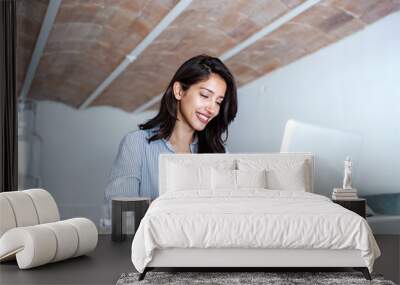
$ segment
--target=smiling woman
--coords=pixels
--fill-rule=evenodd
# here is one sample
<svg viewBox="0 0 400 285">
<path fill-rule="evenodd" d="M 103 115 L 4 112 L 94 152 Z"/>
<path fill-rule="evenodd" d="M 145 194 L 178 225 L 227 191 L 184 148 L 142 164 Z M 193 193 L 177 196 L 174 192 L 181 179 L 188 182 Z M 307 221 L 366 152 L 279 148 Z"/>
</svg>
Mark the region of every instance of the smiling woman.
<svg viewBox="0 0 400 285">
<path fill-rule="evenodd" d="M 237 111 L 237 91 L 234 77 L 222 61 L 217 58 L 206 55 L 198 55 L 184 62 L 178 69 L 169 84 L 161 100 L 161 106 L 158 114 L 147 122 L 139 125 L 139 130 L 128 133 L 123 139 L 120 144 L 117 156 L 112 167 L 107 187 L 105 192 L 107 215 L 110 215 L 110 201 L 113 197 L 120 196 L 130 197 L 139 196 L 155 198 L 159 195 L 158 188 L 158 161 L 160 153 L 223 153 L 227 152 L 224 145 L 228 136 L 228 126 L 235 118 Z M 220 137 L 226 132 L 225 141 Z"/>
<path fill-rule="evenodd" d="M 162 138 L 168 139 L 171 143 L 179 148 L 186 146 L 186 149 L 193 137 L 197 135 L 199 140 L 198 153 L 223 153 L 225 150 L 221 136 L 225 130 L 228 136 L 228 125 L 234 120 L 237 110 L 237 99 L 236 84 L 232 74 L 224 64 L 217 58 L 205 55 L 199 55 L 188 60 L 179 68 L 170 82 L 162 98 L 160 110 L 158 115 L 144 124 L 139 125 L 140 130 L 145 130 L 159 126 L 159 133 L 150 138 L 149 142 Z"/>
<path fill-rule="evenodd" d="M 196 131 L 203 131 L 211 120 L 218 116 L 222 102 L 223 102 L 227 86 L 224 80 L 218 75 L 212 73 L 207 80 L 195 84 L 186 90 L 185 91 L 181 82 L 175 81 L 173 85 L 173 91 L 175 98 L 177 101 L 177 120 L 169 140 L 171 144 L 177 152 L 183 153 L 188 152 L 188 145 Z"/>
</svg>

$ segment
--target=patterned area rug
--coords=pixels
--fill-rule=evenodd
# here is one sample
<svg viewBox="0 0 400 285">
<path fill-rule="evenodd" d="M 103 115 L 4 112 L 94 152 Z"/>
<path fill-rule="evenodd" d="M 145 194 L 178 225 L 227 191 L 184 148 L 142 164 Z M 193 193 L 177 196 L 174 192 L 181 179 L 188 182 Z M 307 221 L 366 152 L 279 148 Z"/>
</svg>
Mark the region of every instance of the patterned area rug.
<svg viewBox="0 0 400 285">
<path fill-rule="evenodd" d="M 363 284 L 396 285 L 392 281 L 384 280 L 382 276 L 372 274 L 373 281 L 366 280 L 361 272 L 155 272 L 149 271 L 144 280 L 138 281 L 139 273 L 132 273 L 122 274 L 115 285 L 154 284 L 160 285 L 167 284 L 178 285 L 191 284 L 211 284 L 215 285 L 220 284 L 224 285 L 243 284 L 264 284 L 273 285 L 277 284 L 281 285 L 304 284 L 325 284 L 332 285 Z"/>
</svg>

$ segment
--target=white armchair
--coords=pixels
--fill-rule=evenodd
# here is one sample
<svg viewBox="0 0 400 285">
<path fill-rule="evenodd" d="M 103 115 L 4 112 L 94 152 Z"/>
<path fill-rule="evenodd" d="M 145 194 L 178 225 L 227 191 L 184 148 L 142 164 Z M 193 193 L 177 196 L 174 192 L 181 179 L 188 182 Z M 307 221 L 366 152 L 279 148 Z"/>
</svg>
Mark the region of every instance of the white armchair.
<svg viewBox="0 0 400 285">
<path fill-rule="evenodd" d="M 50 193 L 42 189 L 30 189 L 30 190 L 7 192 L 0 193 L 0 262 L 16 259 L 20 269 L 26 269 L 61 260 L 86 254 L 95 249 L 98 239 L 98 233 L 95 224 L 91 221 L 85 218 L 76 218 L 60 221 L 60 217 L 57 205 Z"/>
</svg>

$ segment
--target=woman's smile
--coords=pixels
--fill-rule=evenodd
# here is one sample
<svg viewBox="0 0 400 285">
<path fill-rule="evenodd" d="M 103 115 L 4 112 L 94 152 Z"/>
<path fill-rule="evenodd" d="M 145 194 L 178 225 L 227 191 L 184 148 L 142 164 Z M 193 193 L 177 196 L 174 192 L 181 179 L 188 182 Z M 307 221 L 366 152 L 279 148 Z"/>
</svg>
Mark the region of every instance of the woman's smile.
<svg viewBox="0 0 400 285">
<path fill-rule="evenodd" d="M 197 117 L 202 123 L 207 124 L 209 121 L 210 119 L 211 118 L 201 113 L 196 112 L 196 115 Z"/>
</svg>

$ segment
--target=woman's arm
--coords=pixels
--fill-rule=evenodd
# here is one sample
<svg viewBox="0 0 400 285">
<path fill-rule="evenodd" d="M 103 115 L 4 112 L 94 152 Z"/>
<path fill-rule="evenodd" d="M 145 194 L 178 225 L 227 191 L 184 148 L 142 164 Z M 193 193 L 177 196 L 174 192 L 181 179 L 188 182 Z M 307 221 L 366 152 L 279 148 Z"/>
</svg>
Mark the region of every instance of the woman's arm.
<svg viewBox="0 0 400 285">
<path fill-rule="evenodd" d="M 141 166 L 142 163 L 141 154 L 138 147 L 139 142 L 136 138 L 135 133 L 130 133 L 123 138 L 119 146 L 118 152 L 111 169 L 105 193 L 106 199 L 109 200 L 113 197 L 118 196 L 140 196 Z"/>
<path fill-rule="evenodd" d="M 123 138 L 119 146 L 118 152 L 111 169 L 104 195 L 104 209 L 103 216 L 105 224 L 110 224 L 111 220 L 111 201 L 113 197 L 122 196 L 129 197 L 140 196 L 141 194 L 140 188 L 141 182 L 141 178 L 142 160 L 140 151 L 138 146 L 139 146 L 140 141 L 134 133 L 130 133 Z"/>
</svg>

